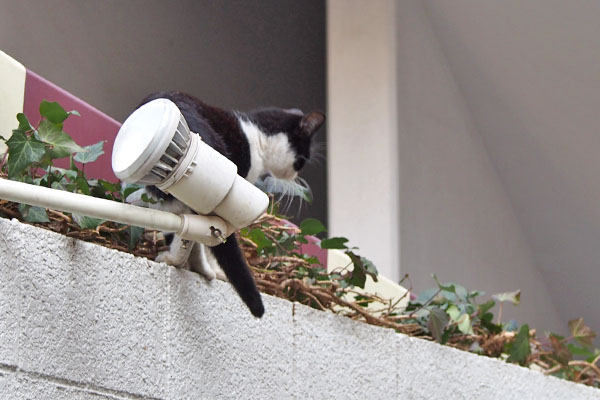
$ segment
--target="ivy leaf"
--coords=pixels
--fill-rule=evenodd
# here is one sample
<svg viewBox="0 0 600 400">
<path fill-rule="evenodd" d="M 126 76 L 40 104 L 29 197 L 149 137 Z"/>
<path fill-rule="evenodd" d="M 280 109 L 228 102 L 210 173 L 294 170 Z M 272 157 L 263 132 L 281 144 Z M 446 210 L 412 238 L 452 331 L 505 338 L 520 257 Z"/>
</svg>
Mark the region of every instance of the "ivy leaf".
<svg viewBox="0 0 600 400">
<path fill-rule="evenodd" d="M 469 295 L 469 294 L 466 288 L 462 286 L 457 284 L 453 284 L 455 288 L 455 292 L 457 296 L 463 299 L 467 299 Z"/>
<path fill-rule="evenodd" d="M 584 358 L 590 362 L 593 360 L 600 354 L 598 350 L 596 348 L 596 351 L 591 351 L 591 350 L 584 347 L 580 347 L 569 343 L 567 346 L 568 350 L 574 355 L 580 356 Z"/>
<path fill-rule="evenodd" d="M 489 301 L 478 306 L 479 310 L 479 313 L 482 315 L 486 313 L 492 308 L 496 305 L 495 301 L 491 300 L 489 300 Z"/>
<path fill-rule="evenodd" d="M 24 220 L 28 222 L 50 222 L 46 212 L 46 209 L 41 207 L 33 206 L 25 204 L 19 204 L 19 211 L 23 217 Z"/>
<path fill-rule="evenodd" d="M 143 193 L 141 197 L 142 201 L 146 203 L 153 204 L 155 204 L 159 202 L 159 200 L 155 200 L 147 195 L 147 193 Z"/>
<path fill-rule="evenodd" d="M 135 226 L 131 226 L 128 228 L 129 234 L 129 241 L 128 245 L 130 250 L 136 249 L 135 248 L 140 238 L 144 232 L 146 228 Z"/>
<path fill-rule="evenodd" d="M 103 150 L 104 141 L 101 141 L 95 144 L 83 147 L 82 151 L 77 152 L 74 157 L 74 160 L 82 163 L 86 163 L 93 162 L 97 160 L 99 156 L 105 154 Z"/>
<path fill-rule="evenodd" d="M 433 279 L 435 280 L 439 288 L 439 289 L 452 293 L 456 293 L 456 288 L 454 284 L 449 284 L 445 285 L 441 284 L 436 275 L 437 274 L 432 274 Z"/>
<path fill-rule="evenodd" d="M 577 318 L 579 319 L 569 320 L 568 324 L 570 331 L 575 340 L 582 345 L 589 348 L 593 347 L 593 341 L 596 336 L 596 333 L 592 331 L 589 327 L 584 324 L 583 318 Z"/>
<path fill-rule="evenodd" d="M 553 350 L 553 354 L 557 361 L 563 365 L 568 365 L 568 362 L 572 360 L 573 356 L 571 352 L 564 342 L 564 339 L 550 333 L 549 338 Z"/>
<path fill-rule="evenodd" d="M 308 188 L 304 188 L 300 190 L 300 195 L 303 200 L 310 204 L 311 202 L 312 204 L 313 199 L 311 190 Z"/>
<path fill-rule="evenodd" d="M 456 321 L 458 329 L 463 333 L 465 334 L 474 335 L 474 332 L 472 327 L 470 315 L 468 314 L 464 314 Z"/>
<path fill-rule="evenodd" d="M 67 133 L 63 132 L 60 126 L 48 120 L 43 120 L 38 127 L 38 136 L 41 141 L 49 145 L 49 154 L 52 159 L 67 157 L 76 152 L 82 151 L 81 147 L 75 143 L 71 137 Z"/>
<path fill-rule="evenodd" d="M 49 166 L 43 169 L 49 174 L 52 173 L 58 173 L 62 176 L 64 176 L 71 180 L 75 180 L 78 176 L 77 172 L 69 169 L 65 169 L 53 166 Z"/>
<path fill-rule="evenodd" d="M 325 226 L 318 220 L 313 218 L 309 218 L 302 221 L 300 225 L 301 233 L 304 235 L 315 235 L 322 232 L 326 231 Z"/>
<path fill-rule="evenodd" d="M 518 324 L 516 320 L 511 320 L 509 321 L 503 325 L 503 329 L 507 332 L 515 332 L 519 329 Z M 489 314 L 492 315 L 492 317 L 491 319 L 490 317 L 490 322 L 493 317 L 494 316 L 490 313 L 486 314 L 484 316 Z M 500 325 L 500 330 L 501 332 L 502 328 Z"/>
<path fill-rule="evenodd" d="M 428 329 L 434 338 L 438 343 L 442 343 L 442 339 L 445 328 L 449 322 L 449 318 L 445 311 L 438 308 L 434 308 L 429 310 L 429 318 L 427 324 Z"/>
<path fill-rule="evenodd" d="M 335 238 L 323 239 L 322 239 L 320 243 L 320 247 L 323 249 L 345 249 L 349 248 L 344 244 L 349 241 L 348 240 L 348 239 L 341 237 L 333 237 Z"/>
<path fill-rule="evenodd" d="M 354 268 L 350 273 L 352 277 L 347 281 L 352 285 L 357 287 L 364 288 L 366 281 L 366 272 L 363 264 L 359 257 L 350 251 L 348 254 L 353 262 Z"/>
<path fill-rule="evenodd" d="M 268 249 L 273 247 L 272 241 L 267 238 L 262 230 L 256 228 L 249 231 L 247 236 L 258 246 L 256 250 L 259 254 L 263 249 Z"/>
<path fill-rule="evenodd" d="M 456 324 L 457 328 L 464 334 L 475 334 L 472 328 L 470 314 L 462 313 L 456 305 L 452 305 L 445 311 L 449 316 L 451 321 Z"/>
<path fill-rule="evenodd" d="M 98 180 L 99 185 L 107 192 L 112 193 L 120 193 L 121 191 L 121 186 L 120 182 L 114 183 L 99 179 L 101 180 Z"/>
<path fill-rule="evenodd" d="M 29 131 L 34 130 L 33 126 L 30 123 L 27 117 L 22 113 L 18 113 L 17 115 L 17 119 L 19 123 L 19 124 L 18 130 L 25 132 Z"/>
<path fill-rule="evenodd" d="M 522 291 L 518 290 L 517 291 L 502 293 L 497 294 L 493 295 L 492 296 L 493 299 L 499 302 L 510 302 L 515 305 L 518 305 L 520 302 L 520 298 L 521 292 Z"/>
<path fill-rule="evenodd" d="M 376 282 L 377 282 L 377 278 L 378 272 L 375 266 L 371 261 L 366 258 L 362 256 L 360 258 L 367 274 Z"/>
<path fill-rule="evenodd" d="M 77 185 L 76 186 L 82 193 L 86 195 L 90 195 L 90 187 L 87 180 L 85 178 L 81 177 L 77 177 L 73 182 Z"/>
<path fill-rule="evenodd" d="M 8 148 L 9 155 L 7 163 L 8 173 L 9 178 L 12 179 L 33 163 L 41 161 L 45 153 L 45 148 L 44 144 L 32 136 L 28 136 L 21 131 L 15 130 L 11 138 L 6 141 Z"/>
<path fill-rule="evenodd" d="M 143 188 L 144 187 L 139 185 L 133 184 L 126 184 L 122 186 L 123 191 L 122 194 L 122 200 L 125 201 L 130 195 L 139 190 Z"/>
<path fill-rule="evenodd" d="M 83 216 L 76 214 L 72 214 L 73 220 L 83 229 L 95 229 L 101 224 L 105 222 L 107 221 L 102 219 L 87 216 Z"/>
<path fill-rule="evenodd" d="M 527 324 L 524 324 L 520 329 L 514 340 L 509 347 L 509 356 L 507 360 L 509 362 L 518 363 L 522 365 L 526 362 L 527 356 L 531 354 L 531 350 L 529 340 L 529 328 Z"/>
<path fill-rule="evenodd" d="M 447 308 L 446 312 L 449 316 L 452 322 L 457 322 L 461 314 L 460 311 L 456 305 L 452 305 Z"/>
<path fill-rule="evenodd" d="M 63 122 L 69 115 L 64 109 L 58 102 L 49 102 L 44 99 L 40 105 L 39 111 L 42 117 L 44 117 L 49 121 L 55 124 L 62 124 Z"/>
</svg>

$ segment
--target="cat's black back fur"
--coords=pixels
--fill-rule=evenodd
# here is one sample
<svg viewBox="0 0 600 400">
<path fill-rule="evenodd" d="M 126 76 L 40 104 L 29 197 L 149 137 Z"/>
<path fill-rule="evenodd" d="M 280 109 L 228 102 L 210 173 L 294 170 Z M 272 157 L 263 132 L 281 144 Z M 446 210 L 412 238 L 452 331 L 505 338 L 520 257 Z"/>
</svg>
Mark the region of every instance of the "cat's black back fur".
<svg viewBox="0 0 600 400">
<path fill-rule="evenodd" d="M 153 93 L 143 100 L 142 104 L 158 98 L 165 98 L 174 102 L 182 112 L 191 131 L 200 135 L 203 141 L 235 163 L 240 176 L 246 178 L 251 168 L 250 144 L 240 124 L 239 117 L 254 124 L 267 136 L 283 133 L 287 136 L 295 157 L 292 167 L 295 171 L 299 171 L 310 156 L 311 137 L 324 122 L 325 116 L 319 112 L 313 112 L 305 115 L 298 109 L 287 110 L 276 108 L 263 108 L 245 114 L 232 112 L 211 106 L 188 94 L 175 91 Z M 265 313 L 260 295 L 235 237 L 231 236 L 226 243 L 210 248 L 221 268 L 253 315 L 260 317 Z M 176 201 L 172 196 L 161 191 L 153 185 L 146 189 L 165 201 Z"/>
<path fill-rule="evenodd" d="M 234 113 L 207 105 L 195 97 L 179 92 L 159 92 L 150 95 L 144 99 L 141 105 L 158 98 L 166 98 L 174 102 L 181 111 L 191 131 L 199 134 L 203 141 L 228 158 L 236 164 L 239 176 L 246 177 L 250 168 L 250 151 L 249 144 Z M 209 248 L 230 282 L 254 316 L 261 317 L 264 313 L 264 307 L 259 292 L 234 235 L 231 235 L 225 243 Z M 150 186 L 146 189 L 159 198 L 169 201 L 173 201 L 173 196 L 163 192 L 154 186 Z"/>
</svg>

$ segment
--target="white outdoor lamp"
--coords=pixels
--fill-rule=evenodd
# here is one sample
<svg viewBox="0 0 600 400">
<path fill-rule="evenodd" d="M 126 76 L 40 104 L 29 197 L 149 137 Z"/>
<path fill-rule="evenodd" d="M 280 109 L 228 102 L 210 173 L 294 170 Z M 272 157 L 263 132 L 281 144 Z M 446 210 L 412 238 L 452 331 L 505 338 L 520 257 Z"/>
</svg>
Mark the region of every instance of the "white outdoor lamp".
<svg viewBox="0 0 600 400">
<path fill-rule="evenodd" d="M 218 245 L 236 230 L 249 225 L 265 211 L 268 205 L 268 197 L 256 187 L 238 175 L 236 165 L 203 142 L 198 135 L 190 133 L 186 122 L 175 104 L 165 99 L 157 99 L 142 106 L 127 119 L 119 131 L 113 150 L 112 164 L 115 174 L 124 181 L 133 183 L 152 184 L 171 194 L 200 214 L 178 214 L 39 186 L 0 178 L 0 198 L 21 203 L 64 211 L 167 232 L 174 232 L 185 239 L 197 241 L 210 246 Z"/>
<path fill-rule="evenodd" d="M 127 118 L 119 131 L 113 148 L 112 165 L 115 175 L 125 182 L 157 186 L 161 190 L 171 194 L 201 215 L 185 215 L 182 223 L 183 227 L 178 233 L 185 237 L 188 231 L 203 232 L 213 234 L 201 242 L 212 245 L 219 243 L 214 240 L 214 230 L 219 230 L 222 236 L 227 237 L 236 230 L 247 226 L 264 213 L 268 205 L 268 196 L 238 174 L 235 164 L 201 140 L 199 135 L 191 133 L 185 120 L 178 107 L 168 99 L 156 99 L 140 107 Z M 214 226 L 214 217 L 209 220 L 201 216 L 215 215 L 225 220 L 225 225 Z"/>
</svg>

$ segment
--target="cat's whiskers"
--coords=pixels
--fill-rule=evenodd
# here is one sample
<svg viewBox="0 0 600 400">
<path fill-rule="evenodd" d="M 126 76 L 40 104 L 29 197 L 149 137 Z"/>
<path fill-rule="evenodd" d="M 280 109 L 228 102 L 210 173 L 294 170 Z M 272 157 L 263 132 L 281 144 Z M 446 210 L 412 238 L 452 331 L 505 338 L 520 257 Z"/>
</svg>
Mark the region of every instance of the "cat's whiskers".
<svg viewBox="0 0 600 400">
<path fill-rule="evenodd" d="M 278 193 L 279 195 L 275 201 L 279 206 L 281 211 L 285 213 L 291 209 L 297 196 L 299 199 L 298 216 L 301 210 L 304 201 L 307 197 L 308 194 L 309 199 L 312 195 L 311 189 L 306 180 L 298 176 L 293 180 L 289 180 L 279 179 L 273 176 L 267 176 L 264 180 L 264 184 L 262 185 L 265 191 L 272 193 Z"/>
<path fill-rule="evenodd" d="M 307 160 L 307 164 L 312 165 L 321 165 L 323 161 L 325 161 L 326 157 L 324 153 L 326 149 L 326 144 L 323 142 L 317 142 L 313 141 L 311 144 L 311 156 Z"/>
</svg>

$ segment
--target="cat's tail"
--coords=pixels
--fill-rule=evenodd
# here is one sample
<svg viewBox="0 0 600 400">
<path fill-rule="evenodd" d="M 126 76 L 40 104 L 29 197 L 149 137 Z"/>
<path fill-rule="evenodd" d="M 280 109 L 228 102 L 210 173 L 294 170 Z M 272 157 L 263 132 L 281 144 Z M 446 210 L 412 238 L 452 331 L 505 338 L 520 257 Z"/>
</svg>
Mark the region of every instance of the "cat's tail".
<svg viewBox="0 0 600 400">
<path fill-rule="evenodd" d="M 253 278 L 244 258 L 238 243 L 234 235 L 231 235 L 226 242 L 217 246 L 210 248 L 218 263 L 233 286 L 243 301 L 248 307 L 253 315 L 260 318 L 264 313 L 264 308 L 261 297 Z"/>
</svg>

